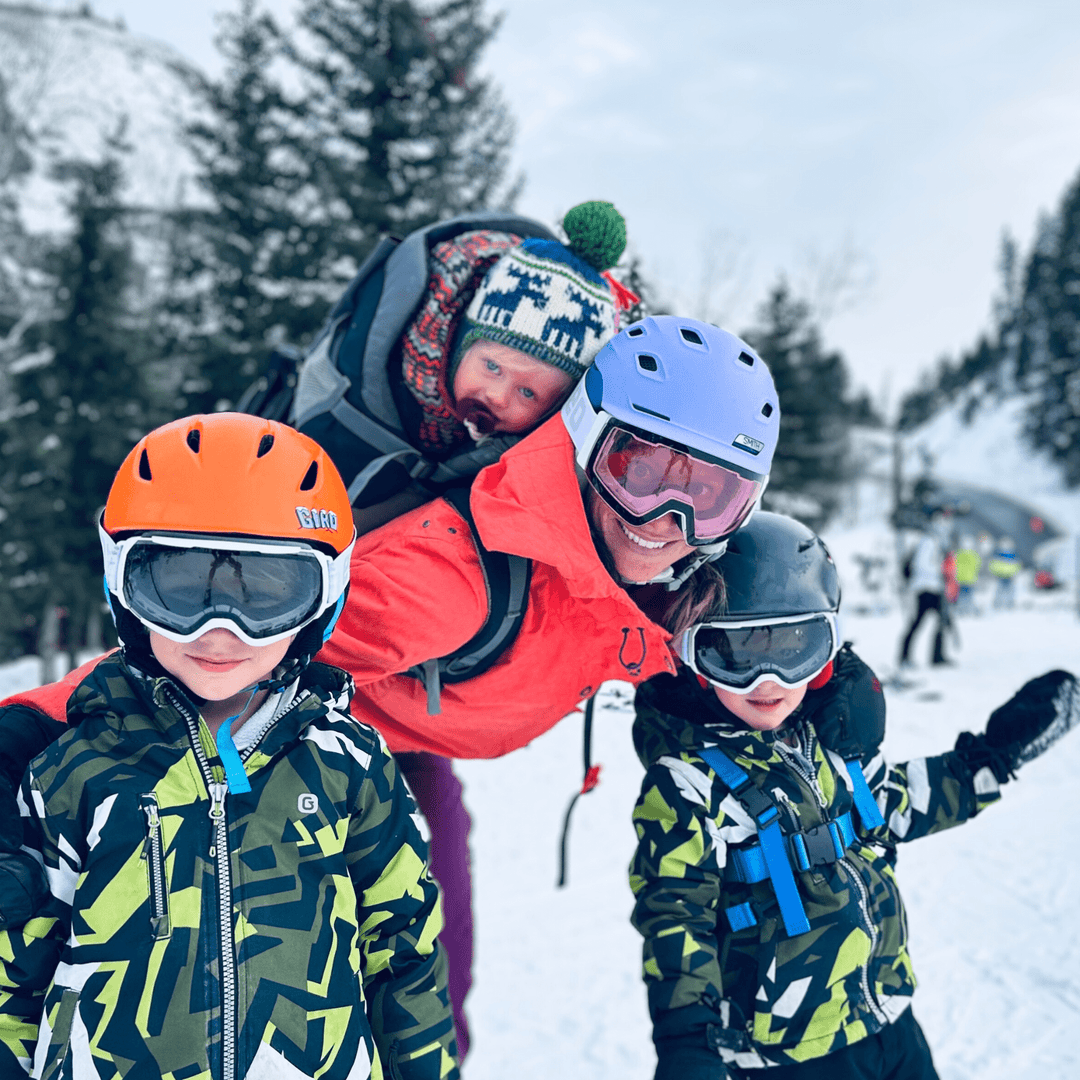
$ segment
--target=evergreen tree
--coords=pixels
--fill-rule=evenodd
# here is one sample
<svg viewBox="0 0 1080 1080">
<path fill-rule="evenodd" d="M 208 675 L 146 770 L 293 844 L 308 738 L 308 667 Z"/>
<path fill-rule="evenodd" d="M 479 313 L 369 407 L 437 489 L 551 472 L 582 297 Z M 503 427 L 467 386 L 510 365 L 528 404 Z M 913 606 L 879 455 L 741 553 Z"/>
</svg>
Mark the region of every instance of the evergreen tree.
<svg viewBox="0 0 1080 1080">
<path fill-rule="evenodd" d="M 484 20 L 482 0 L 451 0 L 426 8 L 410 0 L 302 0 L 298 20 L 305 42 L 288 53 L 303 73 L 304 94 L 294 110 L 294 144 L 323 196 L 324 217 L 321 224 L 329 258 L 351 270 L 383 233 L 402 235 L 423 224 L 466 211 L 512 201 L 515 191 L 501 192 L 513 129 L 508 113 L 493 87 L 476 73 L 481 52 L 497 29 L 498 19 Z"/>
<path fill-rule="evenodd" d="M 1064 468 L 1066 482 L 1071 486 L 1080 485 L 1080 175 L 1066 191 L 1057 214 L 1042 229 L 1025 271 L 1024 292 L 1019 319 L 1018 377 L 1033 394 L 1026 416 L 1025 431 L 1036 446 L 1047 450 Z"/>
<path fill-rule="evenodd" d="M 256 10 L 255 0 L 242 0 L 238 12 L 225 17 L 217 44 L 227 64 L 219 81 L 194 74 L 190 76 L 205 113 L 187 128 L 187 139 L 200 167 L 199 182 L 206 205 L 177 215 L 172 244 L 172 283 L 166 307 L 167 353 L 186 357 L 186 376 L 176 413 L 206 411 L 233 404 L 253 380 L 269 348 L 279 340 L 304 341 L 319 327 L 340 287 L 340 277 L 327 266 L 324 231 L 310 226 L 319 216 L 318 199 L 309 182 L 309 169 L 287 148 L 283 97 L 272 71 L 280 52 L 280 34 L 271 17 Z"/>
<path fill-rule="evenodd" d="M 781 409 L 780 437 L 764 499 L 769 508 L 795 515 L 814 528 L 820 528 L 837 507 L 840 485 L 850 477 L 850 425 L 870 404 L 865 399 L 855 403 L 848 400 L 849 373 L 841 353 L 825 350 L 808 304 L 793 297 L 783 279 L 774 286 L 757 314 L 757 326 L 744 335 L 767 363 L 775 381 Z"/>
<path fill-rule="evenodd" d="M 32 163 L 29 153 L 29 133 L 11 109 L 8 101 L 6 81 L 0 71 L 0 362 L 9 343 L 5 338 L 24 318 L 31 291 L 28 280 L 31 260 L 31 243 L 22 227 L 15 191 L 15 184 L 30 171 Z M 0 385 L 0 402 L 4 399 Z M 0 381 L 3 368 L 0 363 Z"/>
<path fill-rule="evenodd" d="M 59 172 L 74 185 L 69 207 L 74 227 L 69 242 L 57 245 L 47 261 L 54 285 L 51 315 L 26 330 L 22 353 L 9 367 L 12 402 L 0 422 L 0 507 L 5 515 L 0 561 L 1 584 L 22 614 L 41 619 L 45 611 L 61 604 L 67 611 L 72 649 L 85 637 L 87 625 L 99 620 L 102 605 L 100 551 L 94 525 L 119 463 L 149 425 L 150 392 L 145 372 L 142 329 L 131 313 L 131 291 L 138 277 L 118 197 L 122 175 L 115 142 L 109 157 L 100 164 L 70 163 Z"/>
</svg>

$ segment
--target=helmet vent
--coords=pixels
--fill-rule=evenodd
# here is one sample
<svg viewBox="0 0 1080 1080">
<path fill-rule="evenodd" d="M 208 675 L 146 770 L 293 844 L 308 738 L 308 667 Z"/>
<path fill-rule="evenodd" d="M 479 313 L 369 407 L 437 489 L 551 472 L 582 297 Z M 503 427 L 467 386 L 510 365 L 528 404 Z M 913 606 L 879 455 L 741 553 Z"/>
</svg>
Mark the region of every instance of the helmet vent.
<svg viewBox="0 0 1080 1080">
<path fill-rule="evenodd" d="M 737 358 L 741 362 L 750 367 L 753 367 L 755 361 L 752 355 L 745 351 L 741 351 Z"/>
<path fill-rule="evenodd" d="M 694 330 L 683 327 L 684 328 L 680 328 L 680 334 L 683 339 L 689 343 L 695 345 L 703 345 L 703 342 L 701 338 Z"/>
<path fill-rule="evenodd" d="M 199 429 L 190 429 L 186 437 L 186 442 L 188 446 L 193 452 L 198 453 L 200 449 L 200 444 L 201 434 Z"/>
<path fill-rule="evenodd" d="M 633 408 L 637 411 L 649 415 L 665 421 L 670 422 L 670 417 L 640 405 L 636 403 L 632 403 Z"/>
<path fill-rule="evenodd" d="M 257 452 L 257 458 L 261 458 L 270 451 L 274 443 L 274 436 L 271 434 L 264 434 L 260 441 Z"/>
<path fill-rule="evenodd" d="M 639 326 L 632 327 L 627 330 L 627 337 L 638 337 L 643 336 L 645 332 L 643 328 Z"/>
<path fill-rule="evenodd" d="M 641 354 L 637 356 L 638 366 L 643 370 L 655 373 L 658 369 L 658 363 L 655 357 L 647 354 Z"/>
<path fill-rule="evenodd" d="M 318 465 L 316 461 L 312 461 L 300 485 L 300 490 L 306 491 L 312 489 L 315 485 L 318 474 Z"/>
<path fill-rule="evenodd" d="M 772 405 L 767 402 L 762 406 L 761 414 L 767 418 L 771 416 L 774 410 Z"/>
<path fill-rule="evenodd" d="M 140 456 L 139 463 L 139 475 L 141 479 L 148 481 L 152 480 L 152 475 L 149 463 L 147 452 L 144 446 Z"/>
</svg>

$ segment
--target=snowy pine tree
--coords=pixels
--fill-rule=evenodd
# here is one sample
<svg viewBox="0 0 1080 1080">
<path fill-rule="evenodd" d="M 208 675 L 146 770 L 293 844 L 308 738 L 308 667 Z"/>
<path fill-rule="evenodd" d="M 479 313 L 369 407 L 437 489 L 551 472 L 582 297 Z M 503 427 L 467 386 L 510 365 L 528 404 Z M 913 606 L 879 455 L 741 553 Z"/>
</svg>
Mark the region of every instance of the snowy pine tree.
<svg viewBox="0 0 1080 1080">
<path fill-rule="evenodd" d="M 170 353 L 186 357 L 187 377 L 177 411 L 207 411 L 232 404 L 254 379 L 268 350 L 279 340 L 304 341 L 319 327 L 340 287 L 341 275 L 328 266 L 319 194 L 310 185 L 310 169 L 288 148 L 283 98 L 272 69 L 280 54 L 281 38 L 273 19 L 257 11 L 254 0 L 242 0 L 238 12 L 225 17 L 217 45 L 227 64 L 218 81 L 192 74 L 192 84 L 205 109 L 202 117 L 187 128 L 187 138 L 200 168 L 199 184 L 206 204 L 178 215 L 172 241 L 172 282 L 166 306 Z"/>
<path fill-rule="evenodd" d="M 3 358 L 16 342 L 26 321 L 26 309 L 32 302 L 32 242 L 24 231 L 20 217 L 15 187 L 18 181 L 30 171 L 29 133 L 9 105 L 6 82 L 0 71 L 0 403 L 3 399 Z"/>
<path fill-rule="evenodd" d="M 502 189 L 513 125 L 495 89 L 476 73 L 481 52 L 497 28 L 498 20 L 484 20 L 482 0 L 451 0 L 428 8 L 408 0 L 302 0 L 297 20 L 304 39 L 289 53 L 303 73 L 304 93 L 295 110 L 294 140 L 325 199 L 325 236 L 330 255 L 352 269 L 383 233 L 402 235 L 423 224 L 473 209 L 509 203 L 515 192 Z"/>
<path fill-rule="evenodd" d="M 46 267 L 53 283 L 51 311 L 24 332 L 20 355 L 8 365 L 11 399 L 0 423 L 0 509 L 4 514 L 3 542 L 0 546 L 0 580 L 20 613 L 43 624 L 45 612 L 61 604 L 67 612 L 72 648 L 85 638 L 87 627 L 101 620 L 100 550 L 93 526 L 119 463 L 151 422 L 143 327 L 132 313 L 131 293 L 138 276 L 118 197 L 123 175 L 116 152 L 99 164 L 69 163 L 60 172 L 74 187 L 69 208 L 74 226 L 70 237 L 51 251 Z"/>
<path fill-rule="evenodd" d="M 1080 175 L 1066 191 L 1056 216 L 1043 223 L 1024 274 L 1024 291 L 1019 318 L 1018 379 L 1034 393 L 1025 421 L 1025 431 L 1036 446 L 1044 448 L 1063 465 L 1066 481 L 1071 486 L 1080 485 Z"/>
<path fill-rule="evenodd" d="M 744 335 L 767 363 L 775 381 L 781 409 L 780 437 L 764 499 L 767 508 L 795 515 L 812 527 L 820 528 L 838 505 L 840 484 L 850 477 L 850 426 L 860 413 L 873 413 L 865 396 L 856 403 L 848 400 L 849 375 L 842 354 L 825 350 L 808 304 L 793 297 L 786 282 L 781 279 L 758 310 L 757 326 Z"/>
</svg>

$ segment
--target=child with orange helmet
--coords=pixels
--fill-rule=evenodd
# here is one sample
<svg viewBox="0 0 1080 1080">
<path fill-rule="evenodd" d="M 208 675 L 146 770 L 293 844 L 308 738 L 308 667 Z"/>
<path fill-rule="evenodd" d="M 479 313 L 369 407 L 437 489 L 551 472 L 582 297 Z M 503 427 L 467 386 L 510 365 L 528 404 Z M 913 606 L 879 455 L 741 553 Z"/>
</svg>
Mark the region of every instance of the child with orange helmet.
<svg viewBox="0 0 1080 1080">
<path fill-rule="evenodd" d="M 99 523 L 108 595 L 123 648 L 96 666 L 71 696 L 69 731 L 32 762 L 20 791 L 25 846 L 46 869 L 50 893 L 25 928 L 0 933 L 0 1075 L 40 1072 L 47 1064 L 79 1074 L 133 1070 L 151 1075 L 346 1077 L 457 1075 L 444 957 L 435 940 L 442 920 L 416 806 L 379 734 L 347 713 L 353 684 L 344 671 L 311 661 L 333 628 L 345 600 L 355 531 L 344 484 L 318 444 L 286 426 L 251 416 L 225 413 L 181 419 L 150 433 L 131 451 L 118 473 Z"/>
</svg>

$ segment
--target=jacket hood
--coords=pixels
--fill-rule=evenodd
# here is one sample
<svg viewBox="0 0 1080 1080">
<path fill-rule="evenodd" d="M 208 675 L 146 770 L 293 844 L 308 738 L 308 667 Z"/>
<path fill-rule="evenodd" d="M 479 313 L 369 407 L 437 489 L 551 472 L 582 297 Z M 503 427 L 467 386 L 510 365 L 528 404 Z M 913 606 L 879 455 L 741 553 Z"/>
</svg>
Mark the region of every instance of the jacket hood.
<svg viewBox="0 0 1080 1080">
<path fill-rule="evenodd" d="M 526 557 L 552 565 L 565 580 L 568 589 L 575 597 L 607 597 L 624 591 L 605 569 L 595 547 L 574 462 L 573 446 L 561 417 L 557 414 L 479 473 L 471 488 L 471 506 L 480 538 L 488 548 Z"/>
</svg>

